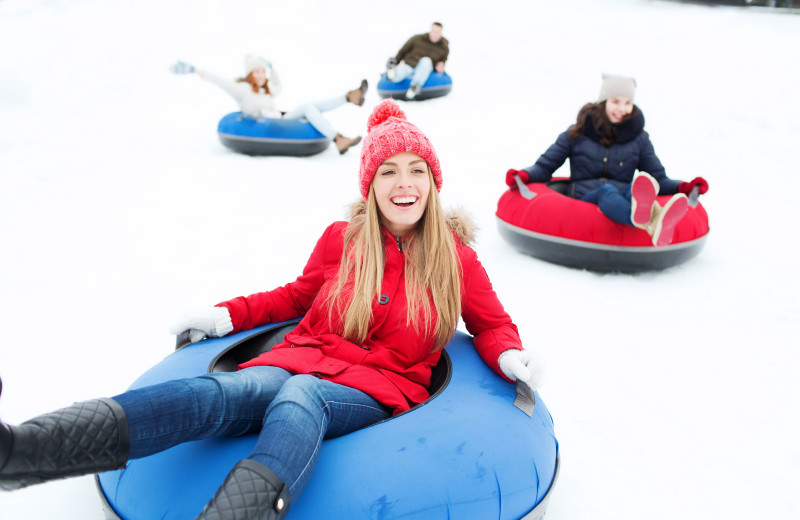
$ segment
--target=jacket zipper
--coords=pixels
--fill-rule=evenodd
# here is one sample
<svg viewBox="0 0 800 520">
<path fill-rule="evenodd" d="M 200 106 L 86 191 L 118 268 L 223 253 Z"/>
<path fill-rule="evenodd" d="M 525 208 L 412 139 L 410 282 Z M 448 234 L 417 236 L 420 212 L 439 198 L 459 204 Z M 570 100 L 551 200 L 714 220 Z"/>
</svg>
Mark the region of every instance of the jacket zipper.
<svg viewBox="0 0 800 520">
<path fill-rule="evenodd" d="M 607 179 L 607 172 L 608 160 L 610 151 L 610 147 L 605 149 L 607 150 L 606 151 L 604 159 L 604 165 L 602 177 L 603 179 L 603 184 L 607 184 L 608 180 Z"/>
<path fill-rule="evenodd" d="M 395 238 L 399 251 L 401 252 L 403 251 L 401 237 L 397 236 Z"/>
</svg>

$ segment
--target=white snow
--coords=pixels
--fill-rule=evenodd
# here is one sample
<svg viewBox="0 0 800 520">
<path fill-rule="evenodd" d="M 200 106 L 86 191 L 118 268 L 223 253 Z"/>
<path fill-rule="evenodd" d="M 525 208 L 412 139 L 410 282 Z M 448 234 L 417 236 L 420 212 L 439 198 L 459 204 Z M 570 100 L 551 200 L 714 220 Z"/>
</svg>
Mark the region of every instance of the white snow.
<svg viewBox="0 0 800 520">
<path fill-rule="evenodd" d="M 440 20 L 453 49 L 448 69 L 456 85 L 448 97 L 401 106 L 434 143 L 444 168 L 444 204 L 465 206 L 482 228 L 476 249 L 526 344 L 545 353 L 549 379 L 541 394 L 553 415 L 564 466 L 548 512 L 548 519 L 793 518 L 800 516 L 798 385 L 797 205 L 800 128 L 800 16 L 764 9 L 713 8 L 664 0 L 466 1 L 191 1 L 1 0 L 0 9 L 0 314 L 3 324 L 0 369 L 4 384 L 0 416 L 12 424 L 78 400 L 115 394 L 174 349 L 167 328 L 183 311 L 284 284 L 298 276 L 319 234 L 357 197 L 358 149 L 340 157 L 333 147 L 311 158 L 246 157 L 225 149 L 216 138 L 216 121 L 237 107 L 225 93 L 196 77 L 169 75 L 167 66 L 178 58 L 232 78 L 239 75 L 245 53 L 268 56 L 283 77 L 282 109 L 347 91 L 365 77 L 372 83 L 365 107 L 347 105 L 328 115 L 344 135 L 364 134 L 370 109 L 379 99 L 374 88 L 385 61 L 412 34 L 426 31 L 431 21 Z M 702 201 L 710 216 L 711 232 L 705 249 L 693 261 L 661 272 L 638 275 L 602 275 L 548 264 L 516 252 L 498 236 L 494 214 L 507 168 L 529 166 L 572 121 L 581 105 L 596 98 L 601 72 L 635 75 L 649 133 L 670 177 L 687 180 L 702 174 L 711 184 Z M 89 476 L 0 494 L 0 516 L 5 520 L 37 518 L 102 519 L 100 501 Z"/>
</svg>

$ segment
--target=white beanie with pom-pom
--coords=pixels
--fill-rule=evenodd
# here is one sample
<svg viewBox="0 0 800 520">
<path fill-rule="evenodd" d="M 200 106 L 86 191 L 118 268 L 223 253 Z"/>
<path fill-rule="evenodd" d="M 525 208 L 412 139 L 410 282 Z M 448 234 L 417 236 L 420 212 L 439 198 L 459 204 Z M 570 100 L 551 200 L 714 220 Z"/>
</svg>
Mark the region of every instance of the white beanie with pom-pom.
<svg viewBox="0 0 800 520">
<path fill-rule="evenodd" d="M 257 68 L 264 68 L 266 72 L 271 68 L 271 64 L 268 60 L 251 54 L 245 55 L 244 62 L 245 76 L 250 74 L 254 70 Z"/>
</svg>

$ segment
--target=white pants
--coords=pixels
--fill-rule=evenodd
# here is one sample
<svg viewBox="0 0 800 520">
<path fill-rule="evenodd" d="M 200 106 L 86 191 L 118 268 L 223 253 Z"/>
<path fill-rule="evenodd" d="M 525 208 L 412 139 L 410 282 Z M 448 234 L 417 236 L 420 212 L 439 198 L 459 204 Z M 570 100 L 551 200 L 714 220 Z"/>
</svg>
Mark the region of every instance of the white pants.
<svg viewBox="0 0 800 520">
<path fill-rule="evenodd" d="M 337 131 L 333 127 L 329 121 L 324 117 L 322 113 L 336 108 L 346 103 L 348 99 L 343 95 L 320 101 L 306 103 L 284 114 L 283 118 L 305 118 L 321 133 L 327 137 L 332 139 L 337 135 Z"/>
<path fill-rule="evenodd" d="M 396 73 L 395 82 L 399 82 L 409 77 L 413 78 L 410 84 L 423 86 L 434 69 L 431 58 L 427 57 L 423 57 L 419 61 L 416 67 L 412 67 L 403 61 L 396 65 L 395 69 Z"/>
</svg>

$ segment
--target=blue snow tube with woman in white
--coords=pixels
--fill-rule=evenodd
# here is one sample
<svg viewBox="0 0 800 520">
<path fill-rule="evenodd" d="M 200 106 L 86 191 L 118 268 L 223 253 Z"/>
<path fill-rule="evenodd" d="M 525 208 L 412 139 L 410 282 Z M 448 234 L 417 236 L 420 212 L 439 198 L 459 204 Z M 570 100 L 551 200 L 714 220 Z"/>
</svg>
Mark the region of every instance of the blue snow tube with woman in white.
<svg viewBox="0 0 800 520">
<path fill-rule="evenodd" d="M 180 61 L 170 67 L 171 72 L 178 74 L 195 74 L 224 90 L 233 97 L 241 110 L 224 116 L 218 124 L 218 135 L 222 144 L 235 151 L 249 155 L 273 155 L 306 156 L 322 152 L 333 141 L 341 155 L 360 142 L 361 137 L 348 138 L 339 133 L 325 117 L 323 113 L 337 108 L 349 102 L 362 107 L 368 84 L 365 80 L 356 88 L 342 95 L 303 104 L 289 111 L 280 111 L 273 100 L 282 90 L 281 79 L 269 60 L 248 54 L 245 58 L 245 76 L 233 81 Z"/>
</svg>

